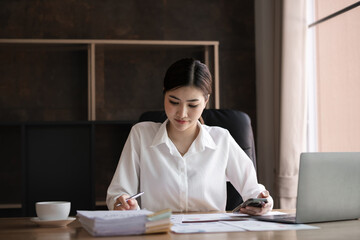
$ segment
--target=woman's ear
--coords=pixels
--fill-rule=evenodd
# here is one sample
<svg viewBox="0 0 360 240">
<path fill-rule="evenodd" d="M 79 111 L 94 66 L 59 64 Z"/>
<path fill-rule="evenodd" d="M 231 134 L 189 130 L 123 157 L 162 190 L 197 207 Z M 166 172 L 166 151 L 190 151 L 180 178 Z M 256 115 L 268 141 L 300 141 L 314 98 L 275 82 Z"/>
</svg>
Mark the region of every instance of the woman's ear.
<svg viewBox="0 0 360 240">
<path fill-rule="evenodd" d="M 203 108 L 206 108 L 206 106 L 208 103 L 210 96 L 210 94 L 206 95 L 205 96 L 205 105 L 204 103 L 205 107 Z"/>
</svg>

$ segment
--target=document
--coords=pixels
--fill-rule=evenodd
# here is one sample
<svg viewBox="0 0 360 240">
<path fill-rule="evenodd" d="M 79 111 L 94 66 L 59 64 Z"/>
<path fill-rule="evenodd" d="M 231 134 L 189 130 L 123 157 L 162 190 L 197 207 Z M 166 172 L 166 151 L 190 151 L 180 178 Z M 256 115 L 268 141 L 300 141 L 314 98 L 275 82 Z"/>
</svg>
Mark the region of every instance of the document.
<svg viewBox="0 0 360 240">
<path fill-rule="evenodd" d="M 136 235 L 149 233 L 166 232 L 170 229 L 171 224 L 170 220 L 171 212 L 170 208 L 158 212 L 154 212 L 143 209 L 144 210 L 116 211 L 77 211 L 77 215 L 82 226 L 86 230 L 93 236 L 106 236 L 129 235 Z"/>
<path fill-rule="evenodd" d="M 171 221 L 173 225 L 171 229 L 172 232 L 181 234 L 182 233 L 199 233 L 206 232 L 208 233 L 225 232 L 258 231 L 266 231 L 289 230 L 318 229 L 318 227 L 302 224 L 287 224 L 268 222 L 259 221 L 252 219 L 246 214 L 220 213 L 216 213 L 214 214 L 177 214 L 171 216 Z M 285 213 L 273 211 L 266 214 L 269 215 L 280 215 Z"/>
<path fill-rule="evenodd" d="M 236 226 L 229 225 L 223 222 L 198 222 L 196 223 L 187 223 L 175 224 L 171 227 L 171 231 L 175 233 L 183 233 L 181 234 L 188 233 L 209 233 L 230 232 L 235 232 L 246 231 Z"/>
<path fill-rule="evenodd" d="M 272 211 L 268 212 L 262 216 L 277 215 L 284 215 L 287 213 L 276 211 Z M 239 213 L 240 212 L 236 212 L 234 213 L 225 213 L 227 214 L 237 216 L 248 217 L 252 217 L 247 214 Z"/>
<path fill-rule="evenodd" d="M 248 216 L 250 215 L 239 213 L 211 213 L 207 214 L 181 214 L 173 215 L 172 218 L 172 222 L 175 223 L 184 223 L 201 222 L 205 222 L 226 221 L 240 221 L 245 220 L 250 217 Z M 265 216 L 268 215 L 280 215 L 284 214 L 284 213 L 276 211 L 272 211 L 265 214 Z"/>
<path fill-rule="evenodd" d="M 243 229 L 249 231 L 267 231 L 288 230 L 297 230 L 314 229 L 318 229 L 318 227 L 308 225 L 304 224 L 287 224 L 271 222 L 267 222 L 254 220 L 250 219 L 250 220 L 239 222 L 223 222 L 226 224 Z"/>
<path fill-rule="evenodd" d="M 228 221 L 239 221 L 244 220 L 244 216 L 237 215 L 224 213 L 216 213 L 212 214 L 210 213 L 208 214 L 186 214 L 182 215 L 182 223 L 186 223 L 203 222 L 209 222 Z"/>
</svg>

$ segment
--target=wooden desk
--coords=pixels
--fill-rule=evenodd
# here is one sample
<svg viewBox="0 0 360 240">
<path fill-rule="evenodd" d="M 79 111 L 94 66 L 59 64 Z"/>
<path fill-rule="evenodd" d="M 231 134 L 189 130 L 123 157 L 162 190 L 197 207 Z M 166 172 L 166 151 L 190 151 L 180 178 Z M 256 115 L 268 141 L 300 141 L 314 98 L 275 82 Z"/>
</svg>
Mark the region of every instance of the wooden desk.
<svg viewBox="0 0 360 240">
<path fill-rule="evenodd" d="M 73 222 L 66 227 L 60 228 L 40 228 L 28 218 L 0 218 L 0 239 L 4 239 L 21 240 L 25 239 L 44 240 L 54 239 L 59 240 L 64 240 L 79 239 L 83 240 L 88 239 L 105 240 L 118 239 L 141 240 L 168 240 L 172 239 L 177 240 L 202 240 L 200 239 L 213 240 L 242 239 L 249 239 L 253 240 L 262 239 L 281 239 L 286 240 L 321 239 L 328 240 L 334 239 L 360 240 L 360 220 L 332 222 L 313 224 L 321 229 L 313 230 L 283 231 L 246 232 L 224 233 L 187 234 L 176 234 L 172 233 L 135 236 L 131 236 L 95 238 L 88 234 L 81 226 L 77 220 Z"/>
</svg>

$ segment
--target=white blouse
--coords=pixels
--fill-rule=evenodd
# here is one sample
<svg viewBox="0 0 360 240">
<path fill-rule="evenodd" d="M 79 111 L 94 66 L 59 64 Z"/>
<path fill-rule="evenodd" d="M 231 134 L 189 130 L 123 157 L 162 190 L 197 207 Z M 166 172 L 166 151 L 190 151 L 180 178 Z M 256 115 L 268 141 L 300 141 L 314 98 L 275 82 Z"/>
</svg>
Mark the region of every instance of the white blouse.
<svg viewBox="0 0 360 240">
<path fill-rule="evenodd" d="M 114 207 L 115 200 L 122 194 L 132 195 L 144 191 L 141 200 L 137 199 L 141 207 L 154 211 L 170 208 L 175 212 L 200 211 L 224 211 L 226 203 L 226 180 L 230 181 L 245 200 L 251 197 L 257 197 L 259 193 L 265 190 L 264 185 L 258 184 L 255 170 L 251 160 L 235 141 L 227 130 L 219 127 L 212 127 L 198 123 L 200 129 L 199 134 L 183 157 L 169 138 L 166 129 L 167 119 L 164 123 L 142 122 L 133 126 L 123 149 L 117 168 L 107 192 L 107 206 L 111 211 Z"/>
</svg>

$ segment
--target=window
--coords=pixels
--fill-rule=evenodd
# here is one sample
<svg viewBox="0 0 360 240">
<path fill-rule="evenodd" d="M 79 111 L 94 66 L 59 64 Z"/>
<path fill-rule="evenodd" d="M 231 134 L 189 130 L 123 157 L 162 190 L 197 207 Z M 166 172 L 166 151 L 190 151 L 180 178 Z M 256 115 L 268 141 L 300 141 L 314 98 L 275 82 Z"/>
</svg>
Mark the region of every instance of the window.
<svg viewBox="0 0 360 240">
<path fill-rule="evenodd" d="M 313 3 L 313 9 L 307 10 L 310 14 L 309 21 L 313 15 L 317 21 L 326 18 L 308 29 L 308 42 L 313 44 L 308 45 L 309 68 L 307 69 L 308 79 L 313 77 L 314 81 L 309 81 L 309 123 L 308 127 L 309 145 L 309 151 L 331 152 L 338 151 L 360 151 L 360 48 L 360 2 L 345 0 L 337 0 L 335 1 L 323 0 L 308 1 Z M 314 68 L 311 68 L 311 60 L 313 64 Z"/>
</svg>

